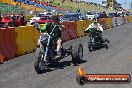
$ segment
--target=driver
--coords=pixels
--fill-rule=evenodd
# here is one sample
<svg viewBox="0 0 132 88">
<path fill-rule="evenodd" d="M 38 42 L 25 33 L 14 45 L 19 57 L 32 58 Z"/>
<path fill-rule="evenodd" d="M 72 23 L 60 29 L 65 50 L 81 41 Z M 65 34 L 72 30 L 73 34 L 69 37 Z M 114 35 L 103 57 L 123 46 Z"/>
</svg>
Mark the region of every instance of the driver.
<svg viewBox="0 0 132 88">
<path fill-rule="evenodd" d="M 53 33 L 54 35 L 53 34 L 53 39 L 56 41 L 57 45 L 57 51 L 56 49 L 57 53 L 56 57 L 55 57 L 58 62 L 61 58 L 61 54 L 62 40 L 62 36 L 61 32 L 64 27 L 64 26 L 60 24 L 60 20 L 58 16 L 59 15 L 56 15 L 52 17 L 53 23 L 49 22 L 41 28 L 41 32 L 45 32 L 50 33 L 53 28 L 55 27 L 55 29 Z"/>
<path fill-rule="evenodd" d="M 99 36 L 104 44 L 106 41 L 109 43 L 109 40 L 104 38 L 102 34 L 103 30 L 103 28 L 98 22 L 96 18 L 94 18 L 93 21 L 93 23 L 89 25 L 89 26 L 85 31 L 86 33 L 89 29 L 90 28 L 95 28 L 100 31 L 102 32 L 99 34 Z"/>
</svg>

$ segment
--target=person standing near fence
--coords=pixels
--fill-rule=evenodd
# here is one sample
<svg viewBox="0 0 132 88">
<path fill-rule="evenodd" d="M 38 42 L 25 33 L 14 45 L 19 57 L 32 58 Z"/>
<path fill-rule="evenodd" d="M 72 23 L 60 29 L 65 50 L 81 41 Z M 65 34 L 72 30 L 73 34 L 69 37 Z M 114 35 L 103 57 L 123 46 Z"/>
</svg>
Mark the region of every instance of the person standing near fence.
<svg viewBox="0 0 132 88">
<path fill-rule="evenodd" d="M 21 25 L 22 26 L 24 26 L 24 22 L 25 18 L 23 14 L 22 13 L 20 17 Z"/>
<path fill-rule="evenodd" d="M 16 18 L 14 14 L 13 13 L 11 17 L 12 19 L 12 27 L 16 26 L 15 25 L 15 22 Z"/>
<path fill-rule="evenodd" d="M 102 18 L 107 18 L 108 17 L 105 11 L 103 11 L 102 16 Z"/>
</svg>

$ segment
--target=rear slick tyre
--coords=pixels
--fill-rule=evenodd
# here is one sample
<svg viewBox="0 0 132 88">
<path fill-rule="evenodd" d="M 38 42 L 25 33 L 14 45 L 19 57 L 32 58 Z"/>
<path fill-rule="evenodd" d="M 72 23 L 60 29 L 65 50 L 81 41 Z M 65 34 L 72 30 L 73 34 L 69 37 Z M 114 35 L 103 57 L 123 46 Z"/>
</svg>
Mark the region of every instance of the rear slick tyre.
<svg viewBox="0 0 132 88">
<path fill-rule="evenodd" d="M 72 55 L 71 53 L 72 59 L 72 63 L 77 64 L 81 63 L 81 62 L 83 58 L 83 48 L 82 44 L 75 44 L 77 45 L 73 45 L 72 48 Z"/>
</svg>

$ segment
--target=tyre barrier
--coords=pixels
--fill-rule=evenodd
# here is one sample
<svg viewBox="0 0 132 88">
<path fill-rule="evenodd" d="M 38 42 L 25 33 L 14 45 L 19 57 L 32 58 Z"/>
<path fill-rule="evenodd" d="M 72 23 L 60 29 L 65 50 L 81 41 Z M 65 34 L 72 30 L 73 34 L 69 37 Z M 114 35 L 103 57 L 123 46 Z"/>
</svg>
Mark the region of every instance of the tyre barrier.
<svg viewBox="0 0 132 88">
<path fill-rule="evenodd" d="M 84 32 L 82 28 L 82 21 L 78 21 L 76 22 L 77 26 L 77 36 L 79 37 L 83 37 L 84 36 Z"/>
<path fill-rule="evenodd" d="M 88 27 L 92 22 L 93 24 L 93 20 L 86 20 L 86 28 L 84 30 L 87 28 L 88 28 Z M 90 35 L 88 33 L 84 33 L 84 35 Z"/>
<path fill-rule="evenodd" d="M 71 21 L 70 24 L 71 30 L 76 30 L 77 28 L 77 26 L 76 21 Z M 76 34 L 76 36 L 77 36 L 77 35 Z"/>
<path fill-rule="evenodd" d="M 128 18 L 130 18 L 130 22 L 132 22 L 132 16 L 130 17 Z"/>
<path fill-rule="evenodd" d="M 63 24 L 65 26 L 65 30 L 69 30 L 71 25 L 70 26 L 70 22 L 62 22 L 64 23 L 60 23 Z"/>
<path fill-rule="evenodd" d="M 39 39 L 40 34 L 34 27 L 33 25 L 30 25 L 26 26 L 20 26 L 16 28 L 11 27 L 7 28 L 1 28 L 0 31 L 0 63 L 4 63 L 2 62 L 15 58 L 17 56 L 18 56 L 33 52 L 37 47 L 38 37 Z M 64 42 L 74 39 L 85 36 L 84 30 L 93 22 L 90 20 L 81 20 L 79 21 L 64 22 L 62 23 L 65 27 L 65 28 L 62 32 L 62 38 Z M 130 22 L 132 22 L 132 17 L 128 16 L 130 17 L 116 17 L 112 18 L 100 19 L 98 20 L 100 24 L 102 24 L 104 28 L 112 28 L 113 26 L 117 26 L 119 23 L 119 25 L 124 24 Z M 41 25 L 41 26 L 42 27 L 44 24 Z"/>
<path fill-rule="evenodd" d="M 124 22 L 123 23 L 123 18 L 121 17 L 117 17 L 117 25 L 116 26 L 122 25 Z"/>
<path fill-rule="evenodd" d="M 108 25 L 107 18 L 103 18 L 98 20 L 100 24 L 101 24 L 104 30 L 108 29 Z"/>
<path fill-rule="evenodd" d="M 63 30 L 62 33 L 62 40 L 65 42 L 71 40 L 68 30 Z"/>
<path fill-rule="evenodd" d="M 4 62 L 4 61 L 12 59 L 16 57 L 17 53 L 16 42 L 15 41 L 16 37 L 15 28 L 1 28 L 0 31 L 0 62 Z"/>
<path fill-rule="evenodd" d="M 12 44 L 11 42 L 10 45 L 13 49 L 15 56 L 19 55 L 18 54 L 17 51 L 18 53 L 17 49 L 16 40 L 16 35 L 15 28 L 11 27 L 7 28 L 12 30 L 11 33 L 11 40 Z"/>
<path fill-rule="evenodd" d="M 70 38 L 71 39 L 76 39 L 77 37 L 77 31 L 75 30 L 68 30 Z"/>
<path fill-rule="evenodd" d="M 29 53 L 33 52 L 34 48 L 33 39 L 33 30 L 28 29 L 24 29 L 23 34 L 23 38 L 27 47 L 26 48 L 26 52 Z"/>
<path fill-rule="evenodd" d="M 130 16 L 128 16 L 128 22 L 132 22 L 132 17 Z"/>
<path fill-rule="evenodd" d="M 19 57 L 21 55 L 27 54 L 26 53 L 26 46 L 25 42 L 23 38 L 23 35 L 24 29 L 22 29 L 26 27 L 23 26 L 21 27 L 19 27 L 19 28 L 15 30 L 16 34 L 17 34 L 16 41 L 18 52 Z"/>
<path fill-rule="evenodd" d="M 87 24 L 90 23 L 89 21 L 85 20 L 81 20 L 76 22 L 77 26 L 77 35 L 78 37 L 82 37 L 86 35 L 84 32 L 84 31 L 89 25 Z M 87 23 L 87 22 L 88 22 L 88 23 Z"/>
<path fill-rule="evenodd" d="M 107 22 L 108 26 L 107 24 L 109 30 L 110 29 L 113 27 L 112 21 L 112 18 L 107 18 Z"/>
<path fill-rule="evenodd" d="M 118 24 L 121 25 L 125 24 L 125 21 L 124 17 L 118 17 Z"/>
<path fill-rule="evenodd" d="M 33 41 L 35 48 L 36 49 L 37 48 L 38 40 L 38 39 L 40 35 L 40 34 L 32 25 L 32 28 L 31 28 L 33 31 Z"/>
<path fill-rule="evenodd" d="M 11 52 L 12 50 L 10 46 L 10 41 L 11 43 L 10 38 L 10 30 L 5 29 L 4 31 L 3 29 L 4 38 L 4 42 L 3 40 L 4 46 L 5 47 L 7 54 L 8 52 L 7 60 L 11 59 L 12 57 L 13 59 L 13 56 Z M 7 35 L 8 35 L 8 36 L 7 37 Z"/>
<path fill-rule="evenodd" d="M 66 27 L 65 28 L 62 32 L 62 37 L 64 42 L 65 42 L 72 39 L 76 39 L 77 37 L 77 31 L 76 30 L 77 26 L 75 21 L 70 21 L 72 22 L 64 22 L 60 24 L 62 24 Z"/>
<path fill-rule="evenodd" d="M 5 61 L 5 57 L 1 54 L 0 55 L 0 63 L 3 63 Z M 1 52 L 0 51 L 0 53 L 1 53 Z"/>
<path fill-rule="evenodd" d="M 34 30 L 28 28 L 30 27 L 26 26 L 20 26 L 18 30 L 16 30 L 16 31 L 18 35 L 16 40 L 17 44 L 18 52 L 19 55 L 23 55 L 24 54 L 33 52 L 36 48 L 37 44 L 34 43 L 34 39 L 37 39 L 35 38 L 36 36 L 34 33 Z M 33 36 L 35 35 L 35 37 Z"/>
<path fill-rule="evenodd" d="M 88 35 L 88 33 L 84 33 L 85 29 L 89 27 L 88 26 L 93 22 L 90 20 L 83 20 L 82 23 L 81 27 L 83 27 L 80 29 L 83 29 L 84 36 Z"/>
<path fill-rule="evenodd" d="M 127 15 L 125 18 L 124 16 L 126 24 L 129 23 L 129 19 L 128 21 L 129 17 Z"/>
<path fill-rule="evenodd" d="M 7 47 L 10 53 L 11 57 L 11 59 L 16 57 L 17 53 L 16 43 L 15 40 L 16 39 L 15 28 L 10 27 L 6 30 L 7 34 L 5 34 L 5 45 L 7 45 Z M 9 36 L 6 36 L 7 35 Z"/>
<path fill-rule="evenodd" d="M 116 17 L 112 18 L 113 27 L 125 24 L 129 22 L 129 20 L 130 22 L 129 17 Z"/>
<path fill-rule="evenodd" d="M 32 38 L 33 46 L 33 48 L 34 46 L 33 51 L 37 48 L 38 37 L 39 39 L 40 34 L 34 27 L 33 25 L 28 25 L 27 28 L 28 30 L 32 31 L 31 34 L 30 38 L 31 36 Z M 44 24 L 39 25 L 42 27 Z"/>
<path fill-rule="evenodd" d="M 0 63 L 3 63 L 6 59 L 5 55 L 6 57 L 6 49 L 5 49 L 3 41 L 4 41 L 4 30 L 2 29 L 0 29 Z"/>
</svg>

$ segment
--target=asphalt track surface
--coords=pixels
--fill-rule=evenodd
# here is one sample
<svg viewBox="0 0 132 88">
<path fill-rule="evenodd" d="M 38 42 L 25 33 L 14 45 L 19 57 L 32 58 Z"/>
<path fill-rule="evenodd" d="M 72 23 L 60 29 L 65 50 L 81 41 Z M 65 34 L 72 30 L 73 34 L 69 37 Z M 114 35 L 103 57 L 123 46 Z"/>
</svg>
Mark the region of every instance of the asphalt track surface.
<svg viewBox="0 0 132 88">
<path fill-rule="evenodd" d="M 4 63 L 5 64 L 0 64 L 0 88 L 132 88 L 132 83 L 128 84 L 87 84 L 83 86 L 78 85 L 76 82 L 77 66 L 72 65 L 71 62 L 71 56 L 67 57 L 59 62 L 59 63 L 52 66 L 51 70 L 45 73 L 41 74 L 37 74 L 34 69 L 33 64 L 34 66 L 34 53 L 31 53 L 11 60 Z M 103 33 L 106 37 L 110 39 L 109 49 L 108 50 L 104 48 L 90 53 L 87 46 L 88 38 L 87 36 L 85 37 L 70 41 L 66 43 L 64 43 L 64 46 L 67 47 L 72 44 L 75 43 L 82 43 L 84 48 L 84 58 L 82 59 L 86 60 L 81 65 L 86 71 L 89 74 L 116 74 L 128 74 L 132 75 L 132 23 L 128 23 L 130 24 L 127 24 L 115 27 L 114 28 L 109 30 L 105 30 Z"/>
</svg>

